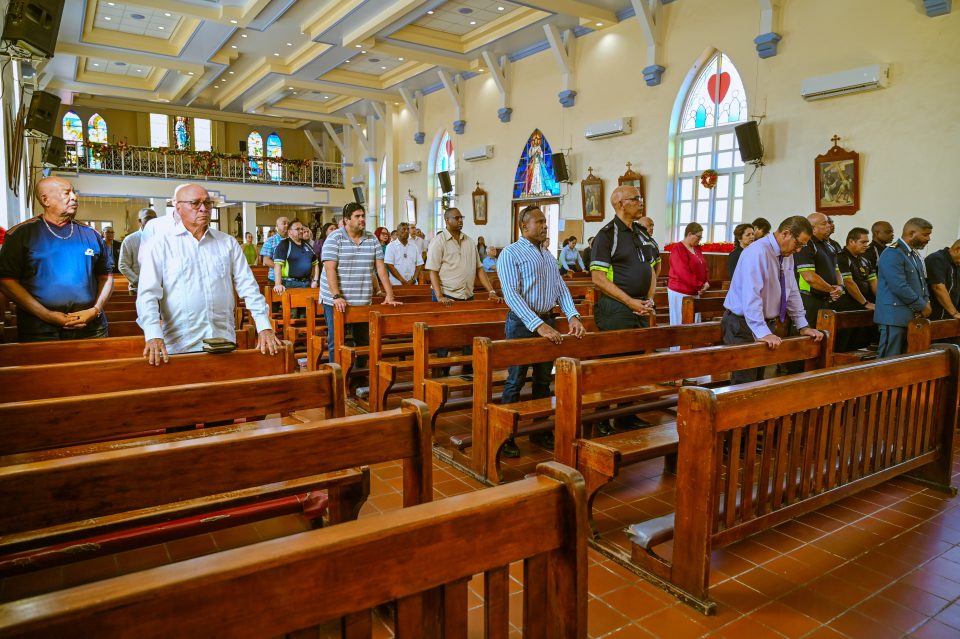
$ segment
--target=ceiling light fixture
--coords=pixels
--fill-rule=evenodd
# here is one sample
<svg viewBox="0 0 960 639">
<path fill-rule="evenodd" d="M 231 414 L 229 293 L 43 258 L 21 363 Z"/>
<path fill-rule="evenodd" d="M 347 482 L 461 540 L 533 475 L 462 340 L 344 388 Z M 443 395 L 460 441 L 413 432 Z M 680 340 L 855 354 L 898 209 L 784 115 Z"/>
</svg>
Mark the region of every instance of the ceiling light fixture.
<svg viewBox="0 0 960 639">
<path fill-rule="evenodd" d="M 327 99 L 331 96 L 325 96 L 327 95 L 323 96 L 322 95 L 323 99 Z"/>
<path fill-rule="evenodd" d="M 231 19 L 230 22 L 232 24 L 238 24 L 238 21 L 235 19 Z"/>
<path fill-rule="evenodd" d="M 193 72 L 188 72 L 188 75 L 193 76 L 196 74 Z"/>
<path fill-rule="evenodd" d="M 399 61 L 403 61 L 406 59 L 402 57 L 399 57 L 398 59 Z"/>
<path fill-rule="evenodd" d="M 163 26 L 158 26 L 157 29 L 160 30 L 165 30 L 165 27 Z"/>
<path fill-rule="evenodd" d="M 505 9 L 506 8 L 502 6 L 498 6 L 497 9 L 499 11 L 504 11 Z"/>
<path fill-rule="evenodd" d="M 168 12 L 165 12 L 164 15 L 166 17 L 172 17 L 172 14 Z"/>
<path fill-rule="evenodd" d="M 365 54 L 368 52 L 365 50 L 361 50 L 361 54 Z"/>
<path fill-rule="evenodd" d="M 286 42 L 286 46 L 293 46 L 293 44 L 289 42 Z"/>
<path fill-rule="evenodd" d="M 231 75 L 235 74 L 235 72 L 231 71 L 227 72 Z"/>
<path fill-rule="evenodd" d="M 113 2 L 107 2 L 108 6 L 115 6 L 115 3 Z"/>
<path fill-rule="evenodd" d="M 386 70 L 387 68 L 386 66 L 382 66 L 380 67 L 382 70 Z"/>
<path fill-rule="evenodd" d="M 247 38 L 249 36 L 246 34 L 241 34 L 242 39 L 243 38 Z"/>
<path fill-rule="evenodd" d="M 215 85 L 214 87 L 215 89 L 219 89 L 219 85 Z"/>
<path fill-rule="evenodd" d="M 237 45 L 231 45 L 231 48 L 236 49 L 238 48 Z"/>
<path fill-rule="evenodd" d="M 104 19 L 106 21 L 110 21 L 113 19 L 109 16 L 105 16 Z"/>
<path fill-rule="evenodd" d="M 349 63 L 352 61 L 348 59 L 348 60 L 345 61 L 345 63 Z"/>
<path fill-rule="evenodd" d="M 595 26 L 600 27 L 604 26 L 602 22 L 597 22 L 595 25 Z"/>
<path fill-rule="evenodd" d="M 293 90 L 293 89 L 292 85 L 291 87 L 288 87 L 288 90 Z"/>
<path fill-rule="evenodd" d="M 434 11 L 432 10 L 430 10 L 428 11 L 427 12 L 428 15 L 433 15 L 434 13 Z"/>
<path fill-rule="evenodd" d="M 278 57 L 280 56 L 280 54 L 276 52 L 275 53 L 274 51 L 273 56 Z"/>
<path fill-rule="evenodd" d="M 99 67 L 100 66 L 99 63 L 93 63 L 94 68 L 95 67 Z"/>
<path fill-rule="evenodd" d="M 476 25 L 476 21 L 470 21 L 469 24 L 472 25 Z"/>
<path fill-rule="evenodd" d="M 362 45 L 358 44 L 357 45 L 356 43 L 355 48 L 362 48 Z"/>
</svg>

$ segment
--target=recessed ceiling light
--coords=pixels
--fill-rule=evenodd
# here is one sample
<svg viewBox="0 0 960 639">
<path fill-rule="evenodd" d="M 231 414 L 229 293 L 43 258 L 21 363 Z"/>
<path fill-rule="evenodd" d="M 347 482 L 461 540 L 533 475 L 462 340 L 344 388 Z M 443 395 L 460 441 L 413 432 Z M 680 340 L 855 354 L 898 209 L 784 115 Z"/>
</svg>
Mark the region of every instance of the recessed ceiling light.
<svg viewBox="0 0 960 639">
<path fill-rule="evenodd" d="M 235 74 L 235 72 L 231 71 L 227 72 L 231 75 Z"/>
<path fill-rule="evenodd" d="M 398 59 L 399 61 L 403 61 L 406 59 L 402 57 L 399 57 Z"/>
<path fill-rule="evenodd" d="M 100 66 L 99 63 L 93 63 L 94 68 L 95 67 L 99 67 Z"/>
<path fill-rule="evenodd" d="M 361 50 L 361 54 L 365 54 L 367 53 L 366 50 Z"/>
<path fill-rule="evenodd" d="M 483 68 L 479 68 L 478 70 L 479 72 L 483 72 L 486 70 Z"/>
<path fill-rule="evenodd" d="M 115 3 L 113 2 L 107 2 L 108 6 L 115 6 Z"/>
<path fill-rule="evenodd" d="M 432 10 L 430 10 L 428 11 L 427 12 L 428 15 L 433 15 L 434 13 L 434 11 Z"/>
<path fill-rule="evenodd" d="M 109 16 L 105 16 L 104 19 L 106 21 L 110 21 L 113 19 Z"/>
<path fill-rule="evenodd" d="M 247 38 L 249 36 L 246 34 L 241 34 L 242 39 L 243 38 Z"/>
<path fill-rule="evenodd" d="M 362 48 L 362 45 L 358 44 L 357 45 L 356 43 L 355 48 Z"/>
<path fill-rule="evenodd" d="M 231 45 L 231 48 L 236 49 L 238 48 L 237 45 Z"/>
<path fill-rule="evenodd" d="M 387 68 L 386 66 L 382 66 L 380 67 L 382 70 L 386 70 Z"/>
<path fill-rule="evenodd" d="M 476 25 L 476 21 L 470 21 L 469 24 L 472 25 Z"/>
<path fill-rule="evenodd" d="M 163 26 L 158 26 L 157 29 L 160 30 L 165 30 L 165 27 Z"/>
<path fill-rule="evenodd" d="M 600 27 L 604 26 L 603 25 L 603 23 L 601 22 L 597 22 L 595 26 Z"/>
<path fill-rule="evenodd" d="M 291 87 L 288 87 L 288 90 L 293 90 L 293 89 L 292 85 Z"/>
<path fill-rule="evenodd" d="M 498 6 L 497 9 L 499 11 L 504 11 L 505 9 L 506 8 L 502 6 Z"/>
<path fill-rule="evenodd" d="M 322 99 L 327 99 L 331 96 L 324 95 L 326 96 L 321 96 L 324 98 Z"/>
<path fill-rule="evenodd" d="M 171 17 L 172 15 L 171 13 L 167 12 L 165 12 L 164 15 L 166 17 Z"/>
<path fill-rule="evenodd" d="M 231 19 L 230 22 L 232 24 L 238 24 L 238 21 L 235 19 Z"/>
<path fill-rule="evenodd" d="M 293 44 L 289 42 L 288 43 L 287 41 L 286 46 L 293 46 Z"/>
<path fill-rule="evenodd" d="M 278 57 L 280 56 L 280 54 L 276 52 L 275 53 L 274 51 L 273 56 Z"/>
<path fill-rule="evenodd" d="M 219 89 L 219 85 L 215 85 L 214 87 L 215 89 Z"/>
<path fill-rule="evenodd" d="M 292 95 L 297 95 L 297 93 L 298 92 L 294 91 L 293 90 Z"/>
<path fill-rule="evenodd" d="M 188 75 L 193 76 L 196 74 L 193 72 L 188 72 Z"/>
</svg>

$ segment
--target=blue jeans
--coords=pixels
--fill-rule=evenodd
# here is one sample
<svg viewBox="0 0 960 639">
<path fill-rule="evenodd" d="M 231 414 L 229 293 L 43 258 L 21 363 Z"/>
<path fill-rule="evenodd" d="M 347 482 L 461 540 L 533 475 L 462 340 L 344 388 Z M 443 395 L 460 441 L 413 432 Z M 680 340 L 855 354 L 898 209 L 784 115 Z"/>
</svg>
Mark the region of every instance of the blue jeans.
<svg viewBox="0 0 960 639">
<path fill-rule="evenodd" d="M 284 277 L 282 280 L 283 285 L 288 289 L 295 288 L 310 288 L 311 284 L 309 277 L 305 279 L 300 279 Z M 306 317 L 306 308 L 293 308 L 291 311 L 291 319 L 302 319 Z M 318 297 L 319 295 L 319 289 L 317 289 Z"/>
<path fill-rule="evenodd" d="M 335 363 L 334 316 L 335 318 L 334 308 L 332 305 L 323 304 L 324 314 L 327 326 L 328 344 L 328 363 Z M 352 327 L 354 345 L 365 346 L 369 345 L 369 328 L 368 324 L 362 323 L 354 323 L 346 326 L 345 328 Z M 366 357 L 356 359 L 355 363 L 357 367 L 362 367 L 366 362 Z"/>
<path fill-rule="evenodd" d="M 553 360 L 545 362 L 512 366 L 508 370 L 508 377 L 503 389 L 500 403 L 505 404 L 517 402 L 524 384 L 528 368 L 533 367 L 533 399 L 549 397 L 551 393 L 550 388 L 552 377 Z M 528 330 L 519 317 L 511 311 L 506 317 L 505 328 L 505 336 L 506 340 L 534 337 L 540 335 L 534 331 Z M 550 327 L 555 327 L 555 317 L 542 318 Z"/>
<path fill-rule="evenodd" d="M 61 341 L 104 338 L 108 337 L 108 322 L 104 314 L 93 320 L 84 328 L 71 330 L 44 324 L 44 330 L 28 332 L 32 324 L 21 322 L 18 327 L 18 342 Z"/>
<path fill-rule="evenodd" d="M 437 349 L 437 356 L 443 358 L 447 357 L 449 354 L 449 350 L 445 348 Z M 467 356 L 472 355 L 472 346 L 466 346 L 463 350 L 463 355 Z M 449 372 L 449 369 L 443 369 L 437 373 L 441 376 L 447 376 Z M 437 302 L 436 292 L 431 290 L 431 297 L 432 301 Z M 464 300 L 457 300 L 453 297 L 448 299 L 455 299 L 455 301 L 473 301 L 475 296 L 471 296 Z M 464 373 L 472 372 L 472 366 L 468 365 L 464 367 Z"/>
</svg>

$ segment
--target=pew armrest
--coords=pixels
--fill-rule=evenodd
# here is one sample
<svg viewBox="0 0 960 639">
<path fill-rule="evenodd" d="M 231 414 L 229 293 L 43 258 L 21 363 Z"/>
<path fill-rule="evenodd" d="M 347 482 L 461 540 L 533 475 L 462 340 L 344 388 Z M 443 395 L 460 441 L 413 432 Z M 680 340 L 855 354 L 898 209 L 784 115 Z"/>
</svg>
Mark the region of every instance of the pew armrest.
<svg viewBox="0 0 960 639">
<path fill-rule="evenodd" d="M 675 512 L 642 522 L 630 525 L 625 531 L 633 544 L 649 552 L 652 547 L 671 540 L 674 535 L 674 526 Z"/>
</svg>

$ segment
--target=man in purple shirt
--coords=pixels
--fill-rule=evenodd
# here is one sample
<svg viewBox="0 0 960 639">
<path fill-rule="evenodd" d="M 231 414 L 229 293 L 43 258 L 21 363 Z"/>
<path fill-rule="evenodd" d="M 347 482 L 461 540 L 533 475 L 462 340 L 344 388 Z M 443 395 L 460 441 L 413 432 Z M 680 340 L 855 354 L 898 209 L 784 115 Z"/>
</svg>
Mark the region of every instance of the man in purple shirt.
<svg viewBox="0 0 960 639">
<path fill-rule="evenodd" d="M 794 329 L 820 342 L 824 334 L 808 325 L 794 272 L 793 255 L 800 251 L 810 240 L 813 232 L 810 222 L 803 216 L 792 216 L 782 221 L 776 232 L 770 233 L 744 249 L 724 302 L 726 310 L 722 319 L 724 344 L 741 344 L 764 341 L 772 351 L 780 345 L 782 339 L 773 332 L 777 321 L 784 322 L 788 316 L 792 319 Z M 762 379 L 763 368 L 754 368 L 731 373 L 731 383 L 737 384 Z"/>
</svg>

